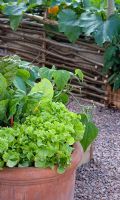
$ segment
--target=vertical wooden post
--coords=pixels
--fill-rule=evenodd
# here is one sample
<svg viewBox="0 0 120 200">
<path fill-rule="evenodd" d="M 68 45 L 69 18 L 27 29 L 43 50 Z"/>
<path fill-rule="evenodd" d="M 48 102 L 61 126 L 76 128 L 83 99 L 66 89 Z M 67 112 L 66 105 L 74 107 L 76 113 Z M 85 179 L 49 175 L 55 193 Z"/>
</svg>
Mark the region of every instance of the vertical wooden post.
<svg viewBox="0 0 120 200">
<path fill-rule="evenodd" d="M 115 1 L 113 0 L 107 0 L 107 16 L 109 17 L 114 14 L 116 9 L 115 6 Z"/>
</svg>

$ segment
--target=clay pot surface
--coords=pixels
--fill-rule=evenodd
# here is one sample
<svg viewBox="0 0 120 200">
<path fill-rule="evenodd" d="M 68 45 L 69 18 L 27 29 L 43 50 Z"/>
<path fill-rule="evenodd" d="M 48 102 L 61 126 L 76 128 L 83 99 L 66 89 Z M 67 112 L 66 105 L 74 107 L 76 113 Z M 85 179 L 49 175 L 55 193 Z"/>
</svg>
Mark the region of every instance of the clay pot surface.
<svg viewBox="0 0 120 200">
<path fill-rule="evenodd" d="M 83 155 L 82 149 L 79 143 L 74 144 L 75 149 L 72 155 L 72 162 L 70 167 L 66 170 L 64 174 L 58 174 L 56 170 L 57 169 L 52 170 L 48 168 L 46 169 L 41 169 L 32 167 L 24 168 L 6 168 L 1 171 L 0 172 L 0 200 L 73 200 L 74 196 L 75 175 L 76 169 L 79 163 L 82 158 L 82 153 Z"/>
<path fill-rule="evenodd" d="M 93 159 L 93 158 L 94 144 L 91 144 L 87 149 L 85 152 L 83 152 L 82 160 L 80 161 L 79 166 L 80 166 L 87 163 L 92 159 Z"/>
</svg>

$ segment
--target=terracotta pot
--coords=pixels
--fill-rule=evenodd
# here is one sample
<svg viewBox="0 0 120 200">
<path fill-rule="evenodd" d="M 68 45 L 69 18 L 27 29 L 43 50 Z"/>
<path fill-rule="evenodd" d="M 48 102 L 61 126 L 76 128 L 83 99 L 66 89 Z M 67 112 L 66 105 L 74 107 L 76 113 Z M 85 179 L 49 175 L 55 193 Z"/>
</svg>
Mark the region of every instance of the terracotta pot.
<svg viewBox="0 0 120 200">
<path fill-rule="evenodd" d="M 74 192 L 75 178 L 75 174 L 77 166 L 82 158 L 82 149 L 79 143 L 75 143 L 75 149 L 72 155 L 72 163 L 70 167 L 68 168 L 64 174 L 58 174 L 56 170 L 47 169 L 31 168 L 5 168 L 4 170 L 0 171 L 0 200 L 73 200 Z"/>
<path fill-rule="evenodd" d="M 87 149 L 84 153 L 83 151 L 83 156 L 81 162 L 80 160 L 79 166 L 80 166 L 87 163 L 91 160 L 93 159 L 93 154 L 94 146 L 92 143 Z"/>
</svg>

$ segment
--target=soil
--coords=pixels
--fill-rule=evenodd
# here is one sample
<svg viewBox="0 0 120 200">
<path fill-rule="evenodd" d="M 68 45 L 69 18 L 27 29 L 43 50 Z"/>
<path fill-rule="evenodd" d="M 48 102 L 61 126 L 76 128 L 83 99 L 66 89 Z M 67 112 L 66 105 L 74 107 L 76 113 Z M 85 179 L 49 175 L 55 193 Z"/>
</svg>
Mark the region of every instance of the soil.
<svg viewBox="0 0 120 200">
<path fill-rule="evenodd" d="M 88 163 L 78 168 L 77 173 L 76 179 L 75 196 L 75 200 L 120 200 L 120 110 L 116 110 L 111 108 L 107 108 L 95 107 L 92 110 L 94 120 L 99 128 L 99 135 L 95 143 L 94 156 L 94 160 L 92 160 Z M 69 103 L 69 108 L 74 111 L 78 112 L 81 110 L 79 105 L 74 101 L 71 101 L 70 105 Z M 89 105 L 82 102 L 80 102 L 80 104 Z"/>
</svg>

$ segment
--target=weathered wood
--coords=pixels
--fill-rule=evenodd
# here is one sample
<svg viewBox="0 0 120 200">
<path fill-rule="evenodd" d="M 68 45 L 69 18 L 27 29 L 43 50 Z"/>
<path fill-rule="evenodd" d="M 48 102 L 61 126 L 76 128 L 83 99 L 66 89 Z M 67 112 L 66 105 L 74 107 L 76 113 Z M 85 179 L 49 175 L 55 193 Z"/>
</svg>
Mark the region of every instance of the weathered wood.
<svg viewBox="0 0 120 200">
<path fill-rule="evenodd" d="M 12 31 L 9 25 L 9 20 L 1 16 L 0 21 L 0 46 L 1 52 L 8 52 L 11 54 L 17 54 L 22 58 L 39 66 L 46 66 L 51 67 L 54 65 L 59 69 L 65 69 L 74 72 L 76 68 L 81 69 L 84 74 L 84 82 L 80 84 L 78 80 L 74 80 L 69 84 L 72 84 L 72 92 L 80 98 L 88 99 L 89 102 L 95 102 L 98 104 L 103 106 L 105 101 L 107 103 L 107 94 L 105 89 L 106 85 L 106 77 L 102 74 L 103 60 L 104 49 L 97 46 L 91 38 L 82 37 L 74 44 L 69 43 L 67 39 L 62 33 L 58 33 L 51 30 L 44 30 L 44 24 L 57 25 L 56 21 L 52 21 L 43 17 L 26 14 L 24 19 L 19 27 L 16 32 Z"/>
<path fill-rule="evenodd" d="M 108 99 L 107 104 L 110 106 L 116 107 L 120 109 L 120 88 L 119 90 L 113 91 L 110 85 L 107 85 L 106 89 L 108 93 Z"/>
</svg>

